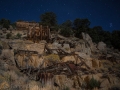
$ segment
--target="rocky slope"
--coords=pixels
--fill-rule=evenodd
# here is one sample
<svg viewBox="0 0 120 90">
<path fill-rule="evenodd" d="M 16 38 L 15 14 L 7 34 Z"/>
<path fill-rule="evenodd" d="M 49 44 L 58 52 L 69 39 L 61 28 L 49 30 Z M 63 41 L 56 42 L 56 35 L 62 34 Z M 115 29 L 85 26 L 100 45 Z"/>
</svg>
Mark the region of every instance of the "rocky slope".
<svg viewBox="0 0 120 90">
<path fill-rule="evenodd" d="M 52 37 L 51 43 L 47 43 L 46 41 L 41 41 L 38 43 L 34 43 L 30 41 L 26 40 L 7 40 L 5 39 L 0 41 L 0 53 L 1 51 L 0 60 L 0 90 L 120 90 L 120 58 L 120 52 L 117 50 L 112 49 L 108 48 L 104 42 L 100 42 L 97 44 L 93 43 L 91 38 L 88 34 L 82 33 L 82 39 L 80 39 L 73 37 L 66 38 L 60 35 L 57 35 L 57 37 Z"/>
</svg>

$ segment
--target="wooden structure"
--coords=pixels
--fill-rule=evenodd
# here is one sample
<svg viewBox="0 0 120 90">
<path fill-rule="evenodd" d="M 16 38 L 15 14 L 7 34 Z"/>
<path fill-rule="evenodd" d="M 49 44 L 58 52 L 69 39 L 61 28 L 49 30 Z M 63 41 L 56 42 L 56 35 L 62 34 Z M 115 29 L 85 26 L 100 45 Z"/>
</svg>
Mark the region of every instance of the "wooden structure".
<svg viewBox="0 0 120 90">
<path fill-rule="evenodd" d="M 39 27 L 35 26 L 33 27 L 29 27 L 29 29 L 27 35 L 28 40 L 32 40 L 34 42 L 39 42 L 40 40 L 44 40 L 48 41 L 50 38 L 50 28 L 48 26 L 44 26 L 44 28 L 41 24 Z"/>
</svg>

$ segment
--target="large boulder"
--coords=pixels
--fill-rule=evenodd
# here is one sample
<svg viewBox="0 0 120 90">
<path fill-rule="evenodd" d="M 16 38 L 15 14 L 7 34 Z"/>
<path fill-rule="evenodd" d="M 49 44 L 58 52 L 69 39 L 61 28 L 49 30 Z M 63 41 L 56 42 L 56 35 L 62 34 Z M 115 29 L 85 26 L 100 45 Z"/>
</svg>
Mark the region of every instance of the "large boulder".
<svg viewBox="0 0 120 90">
<path fill-rule="evenodd" d="M 26 50 L 35 51 L 36 51 L 40 54 L 42 54 L 44 51 L 45 43 L 36 43 L 34 44 L 26 44 Z"/>
<path fill-rule="evenodd" d="M 93 51 L 96 51 L 96 45 L 92 42 L 92 38 L 88 35 L 90 34 L 84 33 L 82 31 L 82 35 L 83 39 L 84 40 L 88 43 L 91 50 L 91 51 L 95 52 Z"/>
</svg>

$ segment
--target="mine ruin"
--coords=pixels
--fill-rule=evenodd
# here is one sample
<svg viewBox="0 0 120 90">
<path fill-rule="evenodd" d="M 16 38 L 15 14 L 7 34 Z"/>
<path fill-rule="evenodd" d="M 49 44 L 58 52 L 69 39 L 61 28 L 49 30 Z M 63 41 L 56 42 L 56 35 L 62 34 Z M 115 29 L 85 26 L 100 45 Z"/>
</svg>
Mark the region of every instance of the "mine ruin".
<svg viewBox="0 0 120 90">
<path fill-rule="evenodd" d="M 14 29 L 11 33 L 14 35 L 19 32 L 22 36 L 21 38 L 17 39 L 6 39 L 2 38 L 0 41 L 1 49 L 0 61 L 1 60 L 0 66 L 1 68 L 4 66 L 6 71 L 10 72 L 12 67 L 13 68 L 18 72 L 16 73 L 20 73 L 29 79 L 35 82 L 37 82 L 40 84 L 35 84 L 38 89 L 24 89 L 28 87 L 27 85 L 21 90 L 45 90 L 42 88 L 45 88 L 49 86 L 50 90 L 69 90 L 65 88 L 67 87 L 71 90 L 113 90 L 112 87 L 119 87 L 120 79 L 120 71 L 119 67 L 120 61 L 120 52 L 110 48 L 108 48 L 104 42 L 98 42 L 100 43 L 96 44 L 93 42 L 91 37 L 86 33 L 81 33 L 82 38 L 81 39 L 74 37 L 65 37 L 61 35 L 58 33 L 52 33 L 49 27 L 48 26 L 38 25 L 37 23 L 23 22 L 17 22 L 17 27 L 15 32 Z M 10 82 L 14 82 L 16 80 L 12 80 L 12 74 L 10 74 Z M 96 85 L 91 89 L 91 83 Z M 118 89 L 113 89 L 116 90 L 120 90 Z M 0 78 L 4 76 L 4 75 L 0 77 Z M 19 82 L 19 79 L 15 79 L 18 80 Z"/>
</svg>

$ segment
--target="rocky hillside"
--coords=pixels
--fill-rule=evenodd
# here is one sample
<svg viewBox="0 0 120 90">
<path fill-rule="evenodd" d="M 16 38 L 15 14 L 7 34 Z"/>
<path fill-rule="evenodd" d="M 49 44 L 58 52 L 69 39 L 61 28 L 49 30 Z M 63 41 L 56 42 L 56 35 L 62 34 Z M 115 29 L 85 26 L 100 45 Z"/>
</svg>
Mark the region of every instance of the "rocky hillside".
<svg viewBox="0 0 120 90">
<path fill-rule="evenodd" d="M 100 42 L 96 44 L 92 42 L 92 38 L 87 34 L 86 33 L 82 33 L 82 38 L 80 39 L 73 37 L 71 37 L 67 38 L 60 35 L 51 35 L 51 39 L 49 43 L 45 41 L 41 41 L 38 43 L 34 43 L 30 41 L 26 40 L 22 40 L 16 39 L 13 40 L 9 39 L 1 39 L 0 42 L 0 90 L 120 90 L 120 52 L 117 50 L 111 48 L 107 48 L 105 43 L 104 42 Z"/>
</svg>

